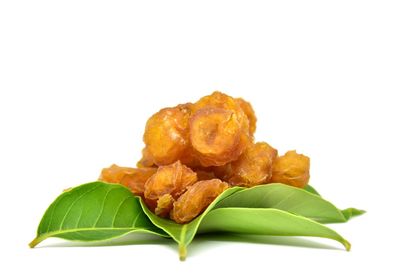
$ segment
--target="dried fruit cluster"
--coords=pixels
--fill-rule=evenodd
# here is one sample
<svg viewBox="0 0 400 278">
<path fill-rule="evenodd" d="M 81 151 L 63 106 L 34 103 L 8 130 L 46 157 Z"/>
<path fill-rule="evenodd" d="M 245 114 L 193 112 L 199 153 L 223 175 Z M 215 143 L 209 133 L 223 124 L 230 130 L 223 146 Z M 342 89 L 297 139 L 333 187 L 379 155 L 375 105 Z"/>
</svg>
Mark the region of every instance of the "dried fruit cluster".
<svg viewBox="0 0 400 278">
<path fill-rule="evenodd" d="M 130 188 L 133 193 L 142 197 L 150 209 L 156 214 L 162 217 L 169 217 L 178 223 L 187 223 L 197 216 L 221 193 L 230 186 L 243 186 L 250 187 L 256 185 L 274 182 L 279 182 L 298 187 L 303 187 L 308 183 L 310 162 L 308 157 L 291 150 L 282 156 L 277 156 L 277 150 L 264 142 L 254 142 L 254 134 L 257 120 L 251 104 L 240 98 L 233 98 L 219 91 L 204 97 L 194 103 L 181 104 L 175 107 L 162 109 L 148 119 L 143 137 L 145 146 L 142 152 L 142 158 L 137 164 L 137 168 L 120 167 L 116 165 L 103 169 L 100 177 L 103 181 L 122 184 Z"/>
</svg>

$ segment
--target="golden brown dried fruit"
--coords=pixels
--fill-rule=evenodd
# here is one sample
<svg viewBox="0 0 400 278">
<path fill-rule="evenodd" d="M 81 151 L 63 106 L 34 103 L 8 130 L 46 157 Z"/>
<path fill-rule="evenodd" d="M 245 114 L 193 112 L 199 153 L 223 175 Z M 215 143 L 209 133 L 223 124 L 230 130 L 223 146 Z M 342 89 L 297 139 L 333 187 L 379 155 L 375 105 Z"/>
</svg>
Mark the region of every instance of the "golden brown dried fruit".
<svg viewBox="0 0 400 278">
<path fill-rule="evenodd" d="M 283 156 L 277 158 L 277 151 L 266 143 L 254 143 L 253 135 L 256 129 L 257 118 L 250 103 L 241 98 L 234 98 L 217 91 L 210 95 L 203 97 L 194 104 L 189 103 L 163 109 L 151 116 L 147 122 L 143 138 L 146 147 L 142 150 L 142 158 L 137 164 L 138 169 L 134 168 L 119 167 L 115 165 L 103 170 L 100 179 L 110 182 L 120 183 L 129 187 L 135 193 L 141 196 L 148 207 L 157 215 L 163 217 L 169 217 L 178 223 L 187 223 L 197 216 L 223 191 L 230 186 L 228 184 L 250 187 L 255 185 L 272 182 L 280 182 L 299 187 L 303 187 L 308 183 L 310 162 L 308 157 L 298 154 L 294 151 L 288 152 Z M 161 166 L 157 169 L 149 167 Z"/>
<path fill-rule="evenodd" d="M 157 206 L 154 211 L 156 215 L 160 216 L 161 217 L 167 217 L 173 207 L 174 199 L 170 194 L 166 194 L 164 195 L 158 199 L 157 204 Z"/>
<path fill-rule="evenodd" d="M 203 97 L 193 105 L 193 115 L 190 121 L 190 138 L 193 148 L 194 153 L 198 158 L 201 166 L 220 166 L 236 159 L 253 140 L 249 125 L 249 119 L 246 113 L 253 109 L 243 101 L 238 100 L 220 92 L 216 91 L 210 95 Z M 217 139 L 227 140 L 225 145 Z"/>
<path fill-rule="evenodd" d="M 196 171 L 198 181 L 204 180 L 208 180 L 216 178 L 215 174 L 213 173 L 215 172 L 204 170 L 195 170 L 195 173 Z"/>
<path fill-rule="evenodd" d="M 138 168 L 120 167 L 114 164 L 108 168 L 104 168 L 101 173 L 99 180 L 111 183 L 118 183 L 123 185 L 129 188 L 134 194 L 139 195 L 143 195 L 144 190 L 144 186 L 146 182 L 157 170 L 156 168 Z"/>
<path fill-rule="evenodd" d="M 143 154 L 147 156 L 145 160 L 151 160 L 158 165 L 168 165 L 187 156 L 189 145 L 189 120 L 191 112 L 191 104 L 185 104 L 170 108 L 164 108 L 149 118 L 147 122 L 143 139 L 146 145 L 146 153 Z"/>
<path fill-rule="evenodd" d="M 271 182 L 277 182 L 286 184 L 301 188 L 304 188 L 308 183 L 310 177 L 309 173 L 310 165 L 310 158 L 301 154 L 297 154 L 296 151 L 288 151 L 286 154 L 275 159 L 272 169 L 272 175 Z"/>
<path fill-rule="evenodd" d="M 232 170 L 231 163 L 227 163 L 227 164 L 219 166 L 211 167 L 216 177 L 224 181 L 228 181 L 229 179 L 232 175 Z"/>
<path fill-rule="evenodd" d="M 235 185 L 241 185 L 249 187 L 252 186 L 267 183 L 271 179 L 272 171 L 272 165 L 277 155 L 277 150 L 273 148 L 265 142 L 258 142 L 260 143 L 253 144 L 245 150 L 245 151 L 239 158 L 239 159 L 231 163 L 230 175 L 228 180 L 230 184 Z"/>
<path fill-rule="evenodd" d="M 182 195 L 179 198 L 174 204 L 170 214 L 171 219 L 178 223 L 186 223 L 190 221 L 203 212 L 212 201 L 220 194 L 230 186 L 228 184 L 218 179 L 214 179 L 210 180 L 200 181 L 187 188 L 189 189 Z"/>
<path fill-rule="evenodd" d="M 189 168 L 184 165 L 179 161 L 167 166 L 160 166 L 155 174 L 146 182 L 145 187 L 144 195 L 146 199 L 157 200 L 161 197 L 166 194 L 170 194 L 173 198 L 177 198 L 191 185 L 197 181 L 197 177 L 196 173 Z"/>
<path fill-rule="evenodd" d="M 142 153 L 142 158 L 138 161 L 136 166 L 139 168 L 147 167 L 151 167 L 155 166 L 154 162 L 150 154 L 150 153 L 147 148 L 143 148 Z"/>
<path fill-rule="evenodd" d="M 195 112 L 190 120 L 190 140 L 195 154 L 201 165 L 206 167 L 211 166 L 220 166 L 237 159 L 244 150 L 249 145 L 249 133 L 244 131 L 242 124 L 238 118 L 238 114 L 233 111 L 219 108 L 204 108 Z"/>
<path fill-rule="evenodd" d="M 250 103 L 241 98 L 236 98 L 235 100 L 240 106 L 243 111 L 246 115 L 249 121 L 249 126 L 250 134 L 253 136 L 256 130 L 256 126 L 257 120 L 254 109 Z"/>
<path fill-rule="evenodd" d="M 232 97 L 218 91 L 216 91 L 209 95 L 205 96 L 198 100 L 193 106 L 193 112 L 194 112 L 201 109 L 208 108 L 218 108 L 230 110 L 237 112 L 243 112 L 241 108 L 239 103 Z"/>
</svg>

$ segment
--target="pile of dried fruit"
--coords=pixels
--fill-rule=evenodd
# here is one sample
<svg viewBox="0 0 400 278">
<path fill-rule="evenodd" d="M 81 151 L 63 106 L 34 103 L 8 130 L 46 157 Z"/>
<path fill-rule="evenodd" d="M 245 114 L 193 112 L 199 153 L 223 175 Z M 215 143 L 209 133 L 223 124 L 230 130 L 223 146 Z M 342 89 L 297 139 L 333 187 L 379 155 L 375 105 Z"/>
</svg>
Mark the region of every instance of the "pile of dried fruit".
<svg viewBox="0 0 400 278">
<path fill-rule="evenodd" d="M 175 107 L 162 109 L 151 117 L 147 122 L 143 138 L 146 147 L 142 150 L 143 157 L 137 164 L 137 168 L 120 167 L 116 165 L 103 169 L 99 180 L 112 183 L 117 183 L 127 186 L 134 194 L 142 197 L 149 208 L 157 215 L 163 217 L 169 217 L 177 223 L 187 223 L 203 212 L 212 201 L 225 190 L 231 186 L 251 187 L 255 185 L 271 183 L 282 183 L 301 188 L 305 187 L 309 180 L 309 171 L 310 163 L 309 158 L 294 151 L 290 151 L 282 156 L 277 156 L 277 150 L 264 142 L 254 142 L 254 135 L 257 120 L 251 104 L 240 98 L 234 98 L 220 92 L 216 92 L 202 98 L 195 103 L 181 104 Z"/>
<path fill-rule="evenodd" d="M 147 121 L 144 136 L 145 146 L 142 159 L 137 163 L 137 168 L 120 167 L 116 165 L 103 169 L 99 181 L 84 184 L 66 190 L 53 201 L 44 214 L 37 230 L 36 236 L 28 246 L 33 247 L 49 237 L 57 237 L 69 240 L 90 241 L 108 240 L 136 232 L 150 233 L 174 240 L 179 246 L 179 255 L 182 260 L 186 258 L 187 248 L 197 234 L 219 232 L 281 236 L 309 236 L 327 238 L 340 242 L 349 251 L 350 243 L 338 233 L 323 224 L 346 222 L 354 216 L 361 215 L 364 211 L 353 208 L 341 210 L 320 196 L 316 190 L 308 184 L 310 162 L 308 157 L 290 151 L 279 157 L 277 151 L 265 142 L 255 142 L 253 137 L 256 127 L 256 117 L 250 104 L 242 99 L 235 99 L 218 91 L 197 101 L 160 110 Z"/>
</svg>

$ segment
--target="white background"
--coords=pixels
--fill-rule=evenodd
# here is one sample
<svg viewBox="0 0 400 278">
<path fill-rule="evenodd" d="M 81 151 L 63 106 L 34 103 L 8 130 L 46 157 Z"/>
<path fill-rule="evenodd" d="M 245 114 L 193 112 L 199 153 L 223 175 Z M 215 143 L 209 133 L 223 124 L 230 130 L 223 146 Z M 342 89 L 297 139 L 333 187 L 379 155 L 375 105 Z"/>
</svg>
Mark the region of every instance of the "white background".
<svg viewBox="0 0 400 278">
<path fill-rule="evenodd" d="M 23 275 L 46 277 L 202 277 L 213 274 L 252 277 L 360 277 L 364 276 L 399 277 L 398 255 L 399 241 L 399 161 L 400 26 L 399 1 L 161 1 L 5 1 L 0 3 L 0 157 L 1 277 L 15 277 Z M 264 237 L 230 238 L 207 237 L 195 240 L 184 263 L 179 262 L 175 245 L 171 242 L 153 237 L 135 235 L 115 246 L 88 247 L 51 239 L 32 250 L 26 245 L 34 237 L 36 228 L 45 209 L 63 189 L 97 179 L 100 169 L 114 163 L 132 167 L 140 157 L 141 139 L 146 119 L 160 108 L 198 99 L 215 89 L 252 101 L 259 120 L 256 138 L 270 143 L 282 152 L 294 148 L 312 159 L 311 182 L 324 196 L 342 208 L 353 206 L 369 211 L 346 224 L 331 225 L 353 244 L 352 252 L 345 252 L 337 242 L 318 239 L 288 239 Z"/>
</svg>

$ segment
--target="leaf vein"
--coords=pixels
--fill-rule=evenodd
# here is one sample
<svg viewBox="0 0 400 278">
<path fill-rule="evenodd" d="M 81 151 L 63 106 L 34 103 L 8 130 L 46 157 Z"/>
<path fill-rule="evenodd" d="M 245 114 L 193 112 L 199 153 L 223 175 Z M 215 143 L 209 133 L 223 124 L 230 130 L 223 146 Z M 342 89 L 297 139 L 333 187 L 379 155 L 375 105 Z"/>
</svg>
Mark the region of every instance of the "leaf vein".
<svg viewBox="0 0 400 278">
<path fill-rule="evenodd" d="M 76 228 L 79 228 L 79 224 L 83 213 L 83 209 L 82 209 L 78 218 L 77 225 L 76 223 Z"/>
<path fill-rule="evenodd" d="M 110 192 L 117 189 L 121 189 L 119 188 L 110 188 L 106 193 L 104 199 L 103 198 L 101 209 L 99 214 L 97 218 L 92 227 L 96 227 L 97 224 L 100 219 L 102 214 L 103 214 L 106 201 L 108 197 Z"/>
<path fill-rule="evenodd" d="M 293 196 L 296 192 L 291 192 L 291 193 L 277 203 L 273 205 L 275 206 L 272 207 L 278 208 L 279 206 L 280 205 L 287 201 L 289 198 Z"/>
<path fill-rule="evenodd" d="M 115 224 L 116 216 L 118 215 L 119 211 L 121 208 L 124 202 L 133 197 L 131 196 L 126 197 L 122 202 L 121 200 L 120 204 L 118 206 L 118 207 L 112 221 L 111 227 L 115 227 L 114 224 Z"/>
<path fill-rule="evenodd" d="M 62 228 L 65 222 L 65 220 L 69 214 L 75 204 L 86 195 L 92 192 L 97 189 L 100 185 L 96 185 L 95 187 L 90 190 L 89 190 L 85 192 L 80 196 L 73 201 L 67 210 L 67 211 L 64 216 L 60 224 L 59 229 L 60 230 L 62 230 Z"/>
</svg>

